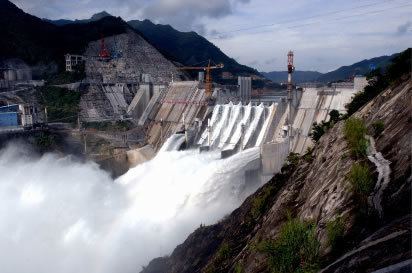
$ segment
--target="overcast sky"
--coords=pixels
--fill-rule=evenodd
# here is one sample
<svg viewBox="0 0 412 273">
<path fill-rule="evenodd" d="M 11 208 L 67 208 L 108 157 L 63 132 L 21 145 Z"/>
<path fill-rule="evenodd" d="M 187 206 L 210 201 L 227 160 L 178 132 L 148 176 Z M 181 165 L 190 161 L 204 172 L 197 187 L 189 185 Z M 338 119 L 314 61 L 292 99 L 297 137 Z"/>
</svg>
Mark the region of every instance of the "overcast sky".
<svg viewBox="0 0 412 273">
<path fill-rule="evenodd" d="M 287 50 L 291 49 L 295 51 L 295 65 L 298 70 L 316 70 L 322 72 L 333 70 L 342 65 L 349 65 L 362 59 L 395 53 L 412 46 L 412 3 L 408 0 L 296 0 L 292 1 L 268 0 L 11 0 L 25 11 L 39 17 L 53 19 L 88 19 L 92 14 L 105 10 L 115 16 L 120 16 L 126 20 L 137 19 L 149 19 L 157 23 L 169 24 L 181 31 L 193 30 L 203 35 L 240 63 L 254 67 L 261 71 L 285 70 Z"/>
</svg>

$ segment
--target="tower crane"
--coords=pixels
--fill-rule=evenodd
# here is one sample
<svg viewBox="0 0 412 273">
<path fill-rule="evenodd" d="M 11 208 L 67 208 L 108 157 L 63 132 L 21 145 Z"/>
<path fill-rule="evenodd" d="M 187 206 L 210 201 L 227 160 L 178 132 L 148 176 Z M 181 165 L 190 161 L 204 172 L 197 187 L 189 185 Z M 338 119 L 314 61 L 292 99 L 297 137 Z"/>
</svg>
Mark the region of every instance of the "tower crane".
<svg viewBox="0 0 412 273">
<path fill-rule="evenodd" d="M 215 69 L 220 69 L 224 68 L 224 67 L 223 63 L 211 66 L 211 60 L 209 60 L 208 63 L 208 65 L 203 67 L 201 66 L 185 67 L 181 67 L 178 69 L 183 70 L 204 70 L 206 73 L 205 88 L 206 92 L 206 96 L 210 99 L 213 93 L 213 83 L 212 78 L 211 71 Z"/>
</svg>

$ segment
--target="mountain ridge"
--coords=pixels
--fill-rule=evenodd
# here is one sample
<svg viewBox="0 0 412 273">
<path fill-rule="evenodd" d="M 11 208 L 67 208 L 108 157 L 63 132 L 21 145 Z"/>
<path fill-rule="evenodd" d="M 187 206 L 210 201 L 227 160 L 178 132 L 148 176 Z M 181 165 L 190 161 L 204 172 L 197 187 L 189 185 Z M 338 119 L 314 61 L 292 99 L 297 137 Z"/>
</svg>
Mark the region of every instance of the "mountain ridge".
<svg viewBox="0 0 412 273">
<path fill-rule="evenodd" d="M 199 34 L 193 31 L 188 32 L 184 32 L 177 30 L 170 25 L 156 24 L 148 19 L 143 20 L 131 20 L 127 22 L 131 27 L 138 31 L 165 56 L 175 62 L 188 66 L 196 65 L 202 62 L 208 61 L 210 59 L 217 63 L 224 63 L 225 67 L 222 71 L 230 72 L 235 75 L 261 75 L 256 69 L 240 64 L 235 60 L 224 53 L 215 45 Z M 58 26 L 75 25 L 89 23 L 107 17 L 112 17 L 114 16 L 105 11 L 94 14 L 90 19 L 76 20 L 72 20 L 62 19 L 56 20 L 42 19 Z M 218 72 L 214 72 L 216 77 Z"/>
<path fill-rule="evenodd" d="M 400 53 L 395 53 L 391 55 L 385 55 L 368 59 L 364 59 L 355 63 L 348 65 L 342 66 L 332 71 L 326 73 L 322 73 L 315 71 L 302 71 L 298 70 L 294 72 L 293 77 L 294 82 L 298 84 L 306 82 L 315 82 L 326 83 L 336 81 L 340 81 L 349 80 L 357 75 L 367 75 L 371 71 L 375 69 L 380 69 L 384 70 L 389 65 L 391 60 Z M 278 83 L 283 83 L 287 81 L 287 71 L 273 71 L 269 72 L 261 72 L 262 75 L 271 80 Z"/>
</svg>

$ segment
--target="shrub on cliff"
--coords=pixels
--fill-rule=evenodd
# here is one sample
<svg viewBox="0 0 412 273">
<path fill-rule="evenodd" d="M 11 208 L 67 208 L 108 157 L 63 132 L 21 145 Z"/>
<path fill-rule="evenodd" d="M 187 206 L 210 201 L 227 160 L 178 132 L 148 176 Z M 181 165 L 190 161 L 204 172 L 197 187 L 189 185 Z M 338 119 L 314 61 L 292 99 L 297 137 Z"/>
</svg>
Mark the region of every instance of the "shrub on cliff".
<svg viewBox="0 0 412 273">
<path fill-rule="evenodd" d="M 373 135 L 375 138 L 380 136 L 384 130 L 384 126 L 385 128 L 383 121 L 379 120 L 373 123 L 372 124 L 373 131 Z"/>
<path fill-rule="evenodd" d="M 345 121 L 344 130 L 345 137 L 351 150 L 352 156 L 358 158 L 362 158 L 366 156 L 367 152 L 368 142 L 365 137 L 366 135 L 367 129 L 362 120 L 358 118 L 351 117 Z"/>
<path fill-rule="evenodd" d="M 339 245 L 342 241 L 345 229 L 344 228 L 344 222 L 341 216 L 340 216 L 335 219 L 328 222 L 326 224 L 327 237 L 329 246 L 333 248 Z"/>
<path fill-rule="evenodd" d="M 351 188 L 354 193 L 358 195 L 362 196 L 366 198 L 371 192 L 372 191 L 374 186 L 373 179 L 371 172 L 369 168 L 366 164 L 359 163 L 355 163 L 352 167 L 349 173 L 349 180 L 351 184 Z"/>
<path fill-rule="evenodd" d="M 277 238 L 271 242 L 264 242 L 260 247 L 261 250 L 269 255 L 269 266 L 271 272 L 282 273 L 299 273 L 303 272 L 307 273 L 312 272 L 316 272 L 318 268 L 319 258 L 319 250 L 320 244 L 316 237 L 315 227 L 313 224 L 307 223 L 295 218 L 296 219 L 289 219 L 282 227 Z"/>
</svg>

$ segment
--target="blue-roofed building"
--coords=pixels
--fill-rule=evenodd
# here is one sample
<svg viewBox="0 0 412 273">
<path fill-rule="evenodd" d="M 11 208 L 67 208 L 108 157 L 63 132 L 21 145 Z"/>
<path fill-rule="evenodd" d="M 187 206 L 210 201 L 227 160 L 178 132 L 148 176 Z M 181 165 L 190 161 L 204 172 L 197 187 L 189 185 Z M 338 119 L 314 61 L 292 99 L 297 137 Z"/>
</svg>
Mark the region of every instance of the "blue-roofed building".
<svg viewBox="0 0 412 273">
<path fill-rule="evenodd" d="M 10 105 L 6 106 L 0 107 L 0 127 L 6 127 L 19 126 L 20 121 L 19 114 L 19 105 Z"/>
</svg>

